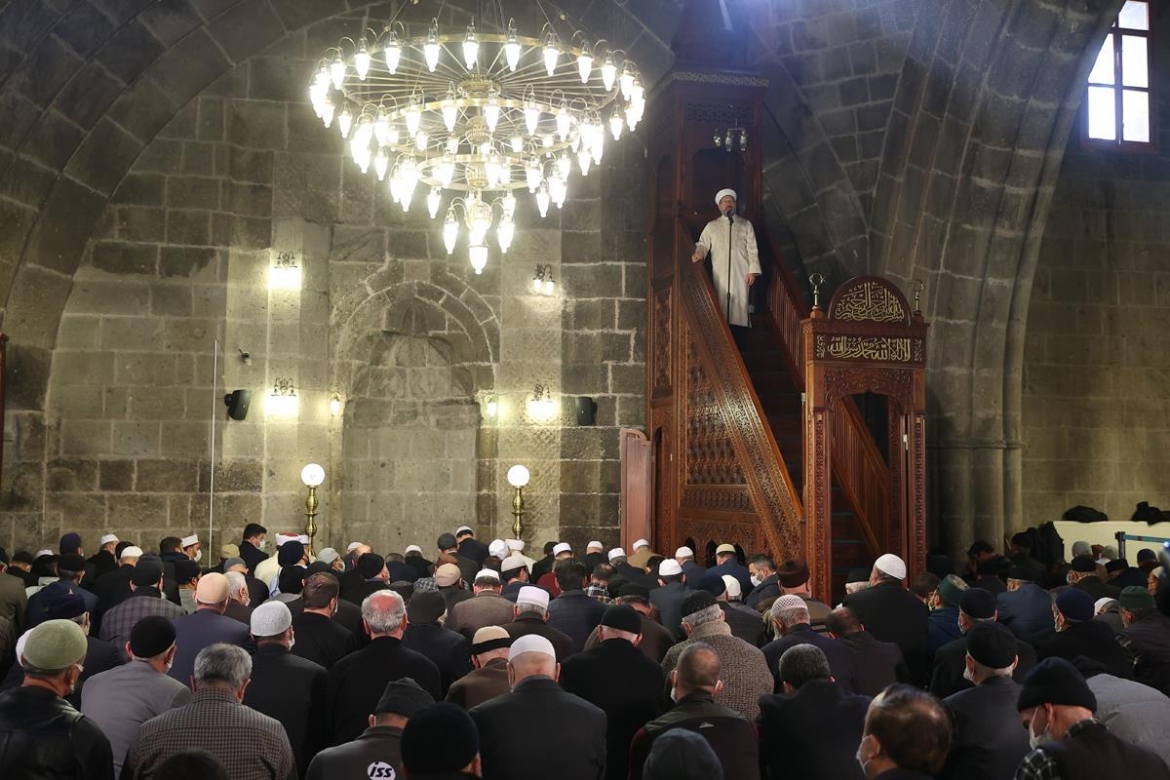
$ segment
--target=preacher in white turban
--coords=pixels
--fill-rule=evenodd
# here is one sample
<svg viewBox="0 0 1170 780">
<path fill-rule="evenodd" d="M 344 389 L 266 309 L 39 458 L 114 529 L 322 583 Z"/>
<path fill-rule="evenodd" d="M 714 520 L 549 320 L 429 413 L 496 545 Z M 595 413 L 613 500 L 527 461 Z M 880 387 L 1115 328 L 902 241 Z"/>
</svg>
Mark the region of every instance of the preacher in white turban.
<svg viewBox="0 0 1170 780">
<path fill-rule="evenodd" d="M 751 222 L 735 214 L 737 197 L 736 191 L 724 188 L 715 195 L 715 202 L 723 215 L 708 223 L 703 230 L 692 256 L 692 262 L 701 262 L 709 253 L 712 260 L 714 284 L 719 304 L 731 326 L 750 327 L 748 304 L 748 290 L 761 273 L 756 238 Z"/>
</svg>

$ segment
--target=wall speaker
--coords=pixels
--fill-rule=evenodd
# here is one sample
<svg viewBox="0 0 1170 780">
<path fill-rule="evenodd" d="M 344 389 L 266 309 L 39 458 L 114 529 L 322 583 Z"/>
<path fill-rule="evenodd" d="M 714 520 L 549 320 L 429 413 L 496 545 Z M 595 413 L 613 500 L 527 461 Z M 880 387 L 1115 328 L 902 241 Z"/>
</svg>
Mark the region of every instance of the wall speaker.
<svg viewBox="0 0 1170 780">
<path fill-rule="evenodd" d="M 224 396 L 224 402 L 228 409 L 228 416 L 232 419 L 241 421 L 246 419 L 251 399 L 252 391 L 245 389 L 238 389 L 229 394 Z"/>
<path fill-rule="evenodd" d="M 578 426 L 589 426 L 594 425 L 597 406 L 592 397 L 584 396 L 580 396 L 576 398 L 576 418 Z"/>
</svg>

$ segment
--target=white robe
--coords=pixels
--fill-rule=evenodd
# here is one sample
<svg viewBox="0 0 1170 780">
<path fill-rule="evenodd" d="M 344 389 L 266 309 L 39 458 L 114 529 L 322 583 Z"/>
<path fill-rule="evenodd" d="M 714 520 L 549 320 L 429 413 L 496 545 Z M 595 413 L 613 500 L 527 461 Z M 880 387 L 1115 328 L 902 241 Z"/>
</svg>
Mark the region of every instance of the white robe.
<svg viewBox="0 0 1170 780">
<path fill-rule="evenodd" d="M 729 324 L 750 327 L 750 319 L 748 309 L 748 286 L 745 280 L 747 274 L 761 274 L 755 232 L 750 220 L 735 215 L 730 232 L 731 247 L 729 272 L 729 228 L 727 218 L 723 217 L 713 220 L 706 225 L 696 245 L 696 252 L 704 255 L 710 252 L 713 267 L 714 285 L 720 310 L 724 312 Z M 730 300 L 728 295 L 730 279 Z"/>
</svg>

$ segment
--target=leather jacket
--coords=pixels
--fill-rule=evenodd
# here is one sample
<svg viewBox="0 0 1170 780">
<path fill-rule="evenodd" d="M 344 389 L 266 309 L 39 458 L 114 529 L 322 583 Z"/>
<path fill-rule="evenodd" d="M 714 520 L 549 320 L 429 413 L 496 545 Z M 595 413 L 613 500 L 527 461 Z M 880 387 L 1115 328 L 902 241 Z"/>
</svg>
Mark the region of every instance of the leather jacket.
<svg viewBox="0 0 1170 780">
<path fill-rule="evenodd" d="M 0 693 L 0 777 L 28 780 L 59 780 L 63 778 L 76 778 L 80 780 L 113 780 L 113 760 L 109 741 L 93 721 L 85 717 L 64 699 L 46 689 L 34 687 L 19 687 Z"/>
</svg>

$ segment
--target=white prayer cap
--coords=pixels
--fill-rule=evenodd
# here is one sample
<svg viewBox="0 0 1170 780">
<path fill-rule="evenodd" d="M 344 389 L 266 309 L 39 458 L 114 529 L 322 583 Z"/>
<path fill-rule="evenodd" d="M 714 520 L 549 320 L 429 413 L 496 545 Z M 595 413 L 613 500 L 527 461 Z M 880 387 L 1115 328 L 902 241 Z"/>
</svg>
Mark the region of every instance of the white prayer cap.
<svg viewBox="0 0 1170 780">
<path fill-rule="evenodd" d="M 100 537 L 99 543 L 99 547 L 105 546 L 107 544 L 112 543 L 116 543 L 120 542 L 119 538 L 114 534 L 107 534 Z"/>
<path fill-rule="evenodd" d="M 416 552 L 420 554 L 422 553 L 421 547 L 417 545 L 408 545 L 405 550 L 405 554 L 409 555 L 412 552 Z"/>
<path fill-rule="evenodd" d="M 878 558 L 874 565 L 877 570 L 889 576 L 901 580 L 906 578 L 906 563 L 899 557 L 892 554 L 884 554 Z"/>
<path fill-rule="evenodd" d="M 807 610 L 807 603 L 799 596 L 790 594 L 781 596 L 774 601 L 771 609 L 772 615 L 778 615 L 784 611 L 803 608 Z"/>
<path fill-rule="evenodd" d="M 197 534 L 191 534 L 193 535 L 186 536 L 181 539 L 181 547 L 185 548 L 193 545 L 199 543 L 199 539 Z"/>
<path fill-rule="evenodd" d="M 547 591 L 542 588 L 531 586 L 525 586 L 520 589 L 516 601 L 517 605 L 525 604 L 537 606 L 543 609 L 547 609 L 549 602 L 549 595 Z"/>
<path fill-rule="evenodd" d="M 299 541 L 299 534 L 283 532 L 279 532 L 276 536 L 276 546 L 279 547 L 289 541 Z"/>
<path fill-rule="evenodd" d="M 51 556 L 55 553 L 48 549 L 43 549 L 38 551 L 34 557 L 34 559 L 47 556 Z"/>
<path fill-rule="evenodd" d="M 1111 562 L 1112 560 L 1103 556 L 1100 558 L 1096 559 L 1095 563 L 1100 566 L 1104 566 Z"/>
<path fill-rule="evenodd" d="M 478 580 L 483 578 L 492 579 L 498 583 L 500 580 L 500 573 L 494 570 L 485 568 L 480 570 L 476 575 L 475 580 Z"/>
<path fill-rule="evenodd" d="M 723 197 L 729 195 L 735 200 L 738 201 L 737 193 L 733 189 L 725 188 L 719 191 L 715 196 L 715 204 L 718 206 Z"/>
<path fill-rule="evenodd" d="M 514 539 L 508 539 L 504 541 L 509 549 L 516 552 L 522 552 L 525 548 L 525 541 Z"/>
<path fill-rule="evenodd" d="M 644 547 L 648 548 L 650 546 L 649 541 L 643 538 L 635 541 L 633 545 L 633 548 L 635 551 L 639 549 Z"/>
<path fill-rule="evenodd" d="M 561 542 L 554 546 L 553 551 L 554 556 L 558 555 L 564 552 L 573 552 L 570 544 L 565 542 Z"/>
<path fill-rule="evenodd" d="M 528 634 L 515 639 L 510 647 L 509 662 L 524 653 L 537 653 L 545 655 L 555 660 L 556 656 L 554 647 L 548 639 L 535 634 Z"/>
<path fill-rule="evenodd" d="M 351 542 L 347 547 L 347 553 L 351 553 L 359 547 L 366 546 L 361 542 Z M 278 541 L 278 546 L 282 542 Z M 277 537 L 281 536 L 279 533 Z"/>
<path fill-rule="evenodd" d="M 339 558 L 340 558 L 340 554 L 333 548 L 323 548 L 317 555 L 317 560 L 327 564 L 331 564 Z"/>
<path fill-rule="evenodd" d="M 456 537 L 457 536 L 465 533 L 474 535 L 473 529 L 470 526 L 464 525 L 458 528 L 455 532 Z"/>
<path fill-rule="evenodd" d="M 525 567 L 526 563 L 523 557 L 518 555 L 510 555 L 501 562 L 501 573 L 506 574 Z"/>
<path fill-rule="evenodd" d="M 15 656 L 18 664 L 23 665 L 21 661 L 27 640 L 33 629 L 27 629 L 17 640 L 15 648 Z"/>
<path fill-rule="evenodd" d="M 136 546 L 131 545 L 123 549 L 120 555 L 120 559 L 135 558 L 141 557 L 144 553 L 142 549 Z"/>
<path fill-rule="evenodd" d="M 303 545 L 308 546 L 310 542 L 309 538 L 307 534 L 300 534 L 297 538 Z"/>
<path fill-rule="evenodd" d="M 683 573 L 681 566 L 675 559 L 667 559 L 662 562 L 659 567 L 659 576 L 676 576 Z"/>
<path fill-rule="evenodd" d="M 623 558 L 627 557 L 627 556 L 623 548 L 618 547 L 613 549 L 609 551 L 608 556 L 608 560 L 611 562 L 617 558 Z"/>
<path fill-rule="evenodd" d="M 589 541 L 586 548 L 588 552 L 588 550 L 596 549 L 600 551 L 605 549 L 603 545 L 600 541 L 594 541 Z"/>
<path fill-rule="evenodd" d="M 490 555 L 501 560 L 508 556 L 508 545 L 502 540 L 497 539 L 490 542 L 488 549 Z"/>
<path fill-rule="evenodd" d="M 270 637 L 280 635 L 290 627 L 292 620 L 291 612 L 283 602 L 274 599 L 266 601 L 254 609 L 250 617 L 251 633 L 257 637 Z"/>
<path fill-rule="evenodd" d="M 674 557 L 677 558 L 694 558 L 694 552 L 688 547 L 684 546 L 676 549 Z"/>
<path fill-rule="evenodd" d="M 1118 601 L 1116 599 L 1108 598 L 1099 598 L 1094 604 L 1094 615 L 1100 614 L 1103 608 Z"/>
<path fill-rule="evenodd" d="M 740 583 L 733 575 L 722 575 L 722 579 L 724 583 L 726 592 L 729 598 L 736 598 L 742 595 L 742 588 Z"/>
</svg>

